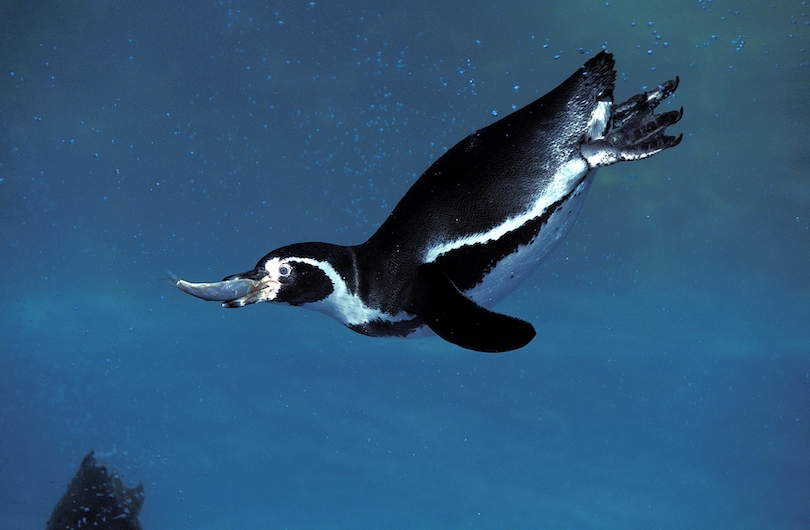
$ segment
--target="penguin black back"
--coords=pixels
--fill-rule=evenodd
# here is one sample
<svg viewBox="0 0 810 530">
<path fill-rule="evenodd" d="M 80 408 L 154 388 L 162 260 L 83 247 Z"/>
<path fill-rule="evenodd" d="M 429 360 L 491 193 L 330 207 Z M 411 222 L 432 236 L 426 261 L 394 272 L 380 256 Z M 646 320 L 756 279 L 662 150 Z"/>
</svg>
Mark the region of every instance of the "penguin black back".
<svg viewBox="0 0 810 530">
<path fill-rule="evenodd" d="M 412 279 L 401 273 L 402 268 L 412 271 L 424 261 L 431 247 L 466 238 L 473 234 L 483 234 L 521 212 L 531 208 L 538 195 L 554 176 L 557 161 L 583 142 L 592 110 L 598 101 L 611 101 L 615 76 L 612 55 L 602 52 L 551 92 L 493 124 L 471 134 L 446 152 L 418 179 L 378 230 L 358 251 L 369 261 L 387 261 L 396 255 L 397 267 L 383 266 L 378 269 L 387 272 L 368 280 L 387 285 L 394 283 L 408 284 Z M 481 272 L 502 258 L 480 247 L 481 253 L 467 252 L 462 264 L 446 268 L 445 272 L 465 291 L 480 281 Z M 366 289 L 382 296 L 376 302 L 389 309 L 402 301 L 389 298 L 393 291 L 373 285 Z"/>
</svg>

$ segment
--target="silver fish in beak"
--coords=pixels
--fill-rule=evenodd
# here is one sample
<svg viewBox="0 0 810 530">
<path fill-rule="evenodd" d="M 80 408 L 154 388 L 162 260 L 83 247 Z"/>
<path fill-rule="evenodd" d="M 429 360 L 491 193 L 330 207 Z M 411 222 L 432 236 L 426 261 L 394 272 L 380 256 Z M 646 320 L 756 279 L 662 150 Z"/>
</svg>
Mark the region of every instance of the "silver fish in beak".
<svg viewBox="0 0 810 530">
<path fill-rule="evenodd" d="M 167 274 L 172 282 L 181 290 L 186 293 L 204 300 L 222 302 L 223 307 L 240 307 L 265 300 L 269 287 L 272 292 L 278 283 L 268 279 L 266 273 L 254 270 L 246 273 L 230 276 L 218 282 L 193 283 L 182 279 L 167 270 Z"/>
</svg>

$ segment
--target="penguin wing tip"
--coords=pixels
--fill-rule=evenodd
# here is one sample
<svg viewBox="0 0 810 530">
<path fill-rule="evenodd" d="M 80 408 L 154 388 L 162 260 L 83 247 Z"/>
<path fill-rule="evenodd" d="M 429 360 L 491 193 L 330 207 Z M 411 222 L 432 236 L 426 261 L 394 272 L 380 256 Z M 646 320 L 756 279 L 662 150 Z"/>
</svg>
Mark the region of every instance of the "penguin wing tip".
<svg viewBox="0 0 810 530">
<path fill-rule="evenodd" d="M 528 344 L 537 333 L 529 322 L 503 314 L 494 312 L 479 305 L 461 293 L 438 264 L 432 262 L 418 266 L 414 292 L 413 311 L 420 316 L 428 327 L 444 340 L 466 349 L 487 353 L 500 353 L 518 349 Z"/>
<path fill-rule="evenodd" d="M 504 335 L 493 340 L 494 337 L 488 337 L 487 342 L 479 347 L 471 347 L 468 345 L 461 345 L 463 347 L 491 354 L 505 353 L 518 350 L 528 345 L 536 337 L 536 331 L 530 323 L 513 317 L 509 317 L 516 321 L 511 331 L 508 335 Z"/>
</svg>

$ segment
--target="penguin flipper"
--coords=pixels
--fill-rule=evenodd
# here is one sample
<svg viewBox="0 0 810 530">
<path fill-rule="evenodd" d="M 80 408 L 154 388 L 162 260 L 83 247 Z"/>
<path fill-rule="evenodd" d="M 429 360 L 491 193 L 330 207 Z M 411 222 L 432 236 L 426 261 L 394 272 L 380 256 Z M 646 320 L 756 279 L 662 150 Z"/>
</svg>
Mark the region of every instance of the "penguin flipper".
<svg viewBox="0 0 810 530">
<path fill-rule="evenodd" d="M 427 326 L 443 339 L 464 348 L 489 353 L 498 353 L 518 349 L 528 344 L 537 335 L 532 325 L 520 319 L 488 310 L 463 295 L 437 263 L 426 263 L 417 267 L 417 278 L 414 288 L 413 311 L 424 320 Z"/>
</svg>

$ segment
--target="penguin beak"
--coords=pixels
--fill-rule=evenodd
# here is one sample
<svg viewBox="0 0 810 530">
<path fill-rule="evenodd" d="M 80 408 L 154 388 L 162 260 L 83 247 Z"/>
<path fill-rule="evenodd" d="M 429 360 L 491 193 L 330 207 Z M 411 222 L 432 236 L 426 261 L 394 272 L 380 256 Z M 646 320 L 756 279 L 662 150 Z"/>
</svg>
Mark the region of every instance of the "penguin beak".
<svg viewBox="0 0 810 530">
<path fill-rule="evenodd" d="M 271 300 L 278 290 L 279 282 L 268 277 L 267 272 L 259 269 L 230 276 L 219 282 L 203 283 L 194 283 L 186 281 L 167 271 L 169 278 L 179 289 L 186 293 L 204 300 L 222 302 L 223 307 L 233 308 Z"/>
</svg>

